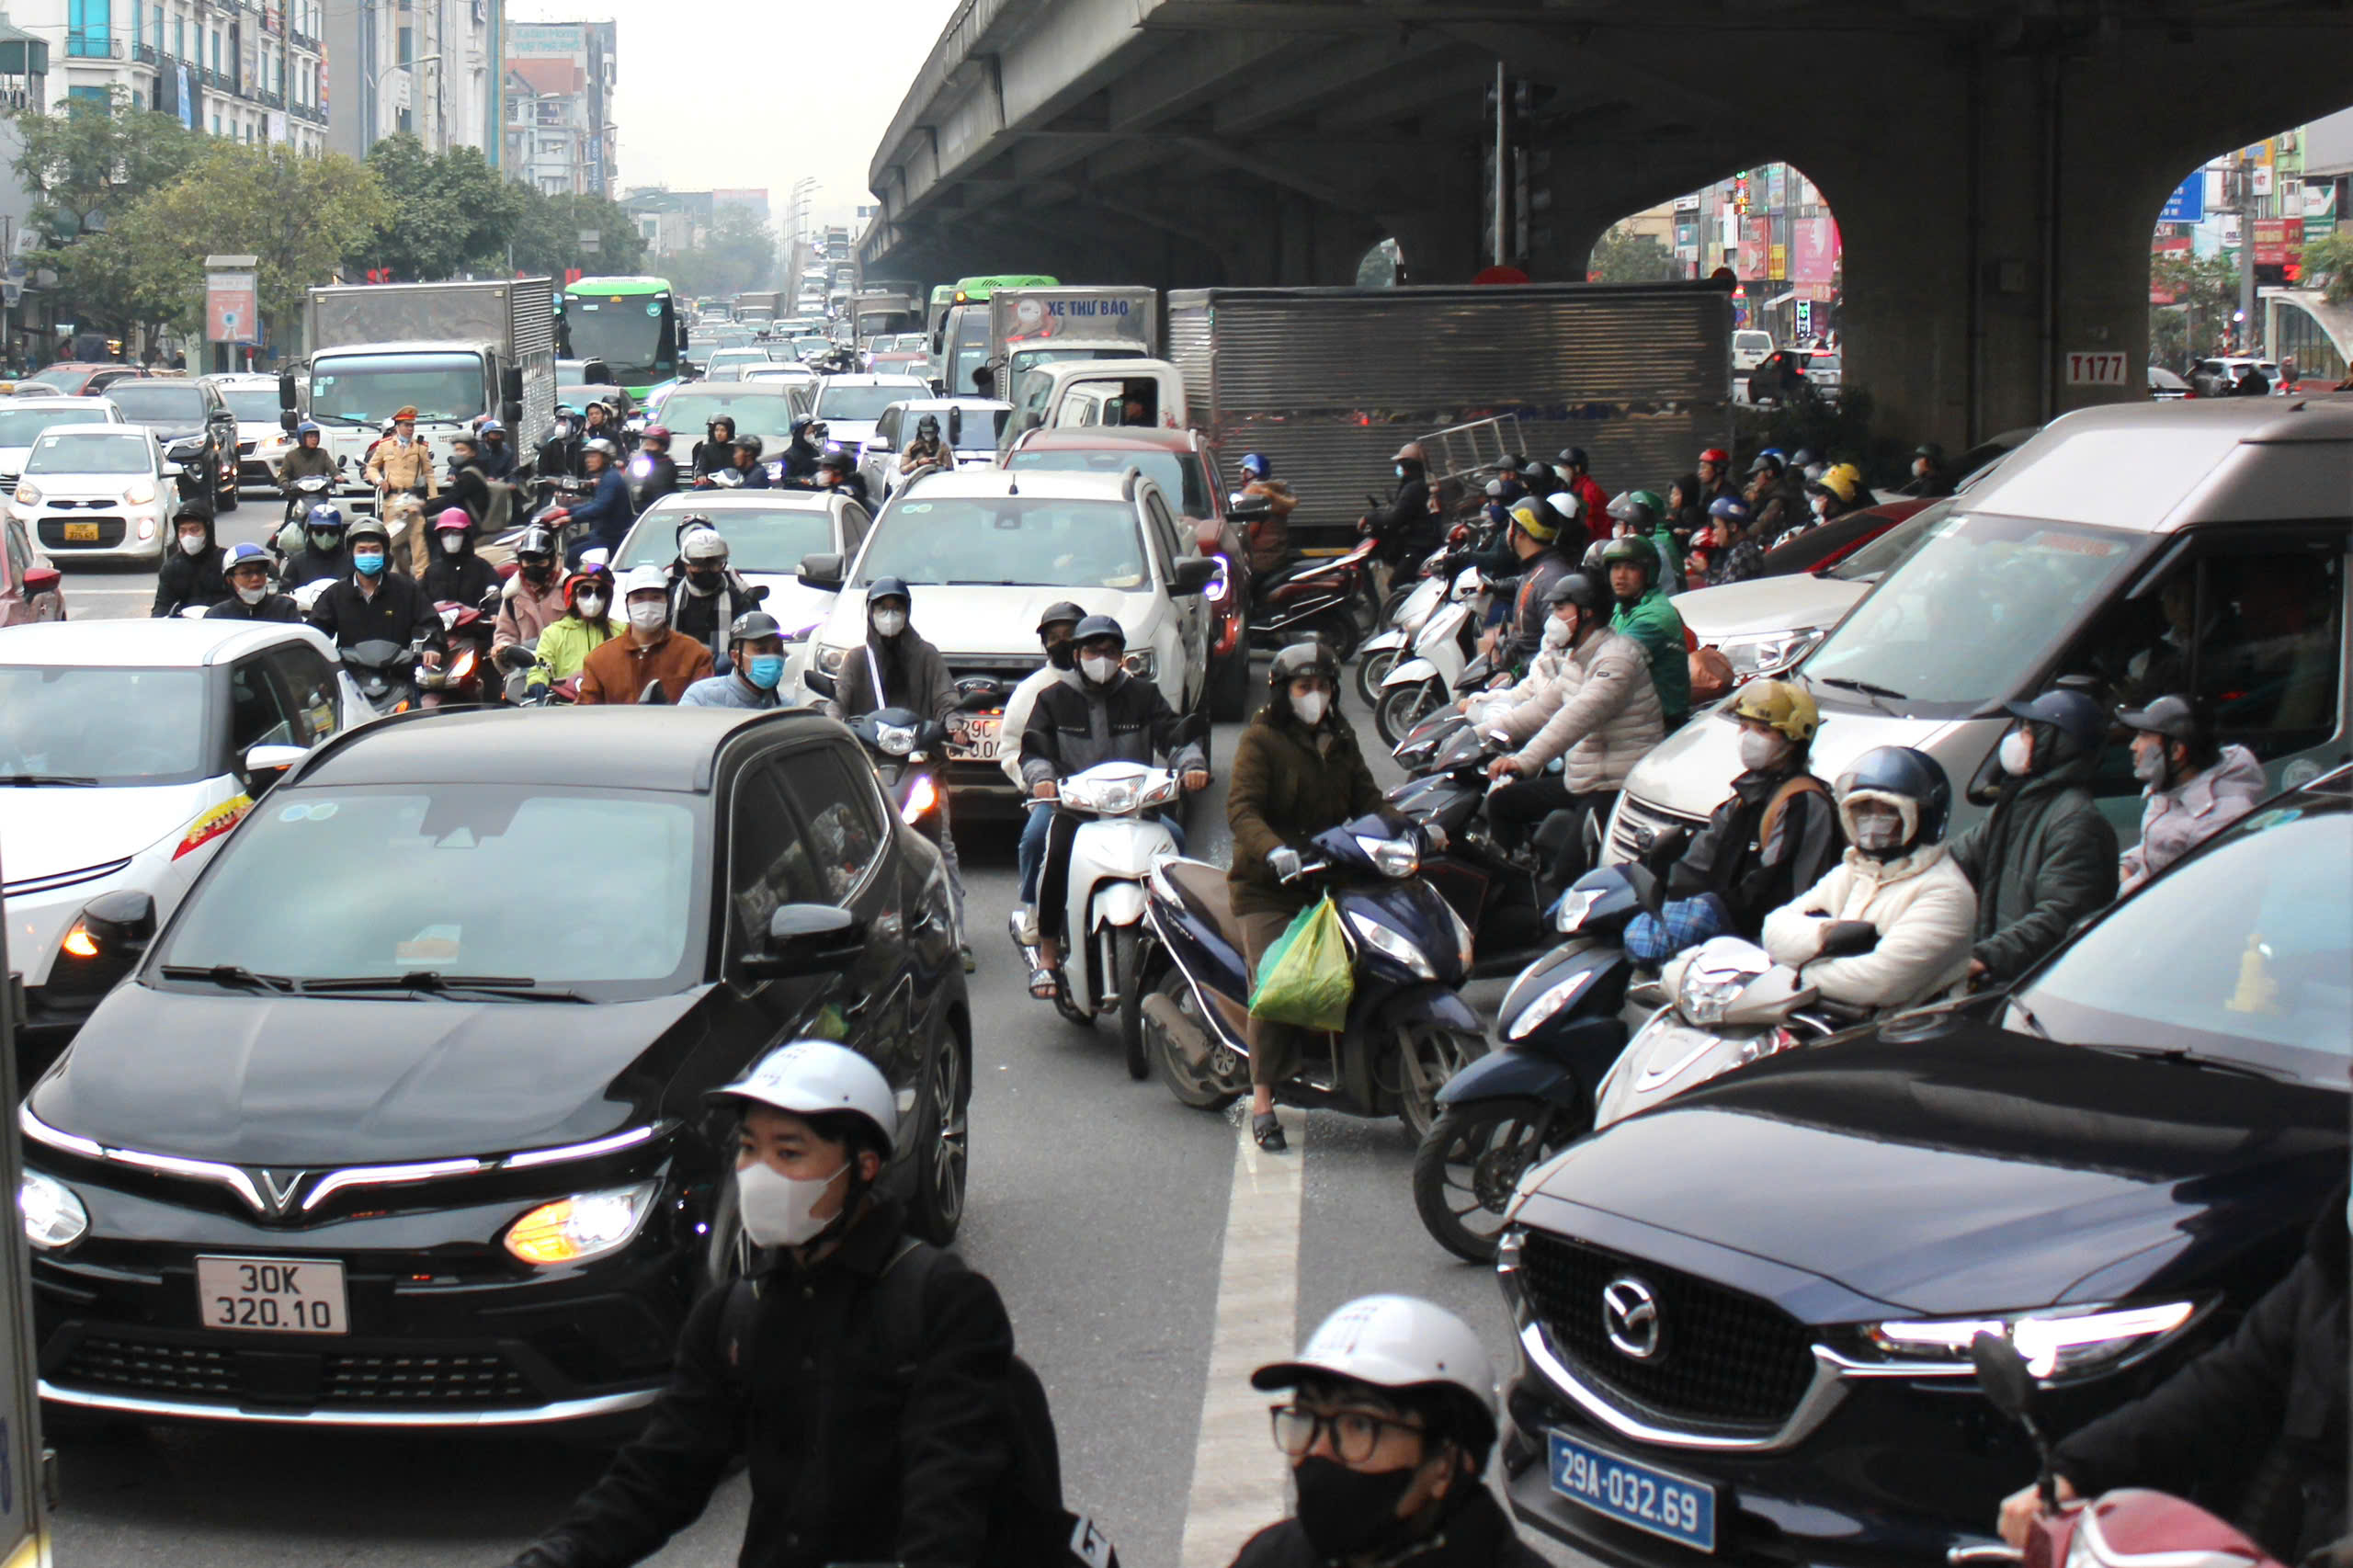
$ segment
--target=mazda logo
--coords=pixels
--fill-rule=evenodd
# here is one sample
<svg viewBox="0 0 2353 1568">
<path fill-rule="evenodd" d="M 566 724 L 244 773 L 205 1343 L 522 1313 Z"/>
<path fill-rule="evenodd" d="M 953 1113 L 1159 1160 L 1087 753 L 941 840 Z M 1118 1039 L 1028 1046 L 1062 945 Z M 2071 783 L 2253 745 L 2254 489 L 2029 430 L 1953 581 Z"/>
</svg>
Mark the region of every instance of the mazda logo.
<svg viewBox="0 0 2353 1568">
<path fill-rule="evenodd" d="M 1634 1360 L 1649 1360 L 1657 1356 L 1661 1348 L 1662 1330 L 1656 1297 L 1649 1286 L 1630 1276 L 1620 1276 L 1607 1284 L 1602 1292 L 1603 1326 L 1611 1344 L 1622 1354 Z"/>
</svg>

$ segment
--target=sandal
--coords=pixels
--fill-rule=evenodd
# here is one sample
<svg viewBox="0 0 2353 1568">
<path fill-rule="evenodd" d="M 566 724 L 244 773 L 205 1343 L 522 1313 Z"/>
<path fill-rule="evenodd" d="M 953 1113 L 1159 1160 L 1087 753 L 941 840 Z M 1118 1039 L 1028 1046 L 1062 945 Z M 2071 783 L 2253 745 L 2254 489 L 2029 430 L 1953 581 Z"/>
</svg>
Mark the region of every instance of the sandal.
<svg viewBox="0 0 2353 1568">
<path fill-rule="evenodd" d="M 1029 994 L 1037 1000 L 1052 1001 L 1058 996 L 1060 989 L 1059 981 L 1051 970 L 1041 967 L 1031 971 L 1029 983 Z"/>
<path fill-rule="evenodd" d="M 1252 1131 L 1255 1140 L 1261 1150 L 1270 1153 L 1287 1152 L 1287 1141 L 1278 1114 L 1270 1111 L 1255 1115 L 1252 1120 Z"/>
</svg>

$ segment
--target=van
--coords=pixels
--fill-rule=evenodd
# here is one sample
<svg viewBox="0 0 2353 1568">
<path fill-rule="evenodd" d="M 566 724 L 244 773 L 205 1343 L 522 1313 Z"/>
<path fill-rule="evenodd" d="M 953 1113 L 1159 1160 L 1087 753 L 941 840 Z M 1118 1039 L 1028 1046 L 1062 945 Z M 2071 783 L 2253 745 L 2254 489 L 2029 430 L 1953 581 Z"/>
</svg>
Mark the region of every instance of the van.
<svg viewBox="0 0 2353 1568">
<path fill-rule="evenodd" d="M 2075 412 L 2053 422 L 1956 503 L 1794 668 L 1823 710 L 1813 769 L 1833 781 L 1864 751 L 1887 744 L 1915 747 L 1938 760 L 1955 789 L 1953 832 L 1983 814 L 1999 784 L 1992 752 L 2011 722 L 2003 707 L 2067 679 L 2111 708 L 2140 705 L 2167 692 L 2192 691 L 2212 703 L 2220 740 L 2249 747 L 2276 788 L 2300 786 L 2347 755 L 2347 549 L 2353 539 L 2353 397 L 2117 404 Z M 1649 831 L 1704 822 L 1737 775 L 1736 725 L 1719 709 L 1696 717 L 1636 765 L 1611 818 L 1607 858 L 1631 859 Z M 2106 747 L 2091 789 L 2126 846 L 2137 840 L 2143 793 L 2121 740 Z"/>
<path fill-rule="evenodd" d="M 1775 346 L 1770 332 L 1756 329 L 1737 329 L 1732 334 L 1733 362 L 1735 372 L 1744 373 L 1753 369 L 1774 351 Z"/>
<path fill-rule="evenodd" d="M 1139 426 L 1176 429 L 1186 427 L 1188 411 L 1182 373 L 1175 364 L 1159 359 L 1126 358 L 1112 360 L 1077 360 L 1041 365 L 1024 373 L 1015 390 L 1014 411 L 1000 439 L 1000 460 L 1023 433 L 1032 428 L 1078 426 Z"/>
</svg>

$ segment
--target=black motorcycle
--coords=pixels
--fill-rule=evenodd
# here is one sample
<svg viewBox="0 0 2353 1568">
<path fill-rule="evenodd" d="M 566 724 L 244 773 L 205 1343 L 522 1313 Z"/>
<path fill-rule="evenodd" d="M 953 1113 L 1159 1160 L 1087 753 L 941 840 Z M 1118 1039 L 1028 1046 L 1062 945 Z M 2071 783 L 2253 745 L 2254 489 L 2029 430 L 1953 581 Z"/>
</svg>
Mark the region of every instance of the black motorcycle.
<svg viewBox="0 0 2353 1568">
<path fill-rule="evenodd" d="M 1491 785 L 1484 769 L 1495 750 L 1475 729 L 1467 724 L 1450 730 L 1421 775 L 1386 792 L 1390 807 L 1420 826 L 1433 851 L 1423 856 L 1422 874 L 1473 931 L 1476 949 L 1472 977 L 1507 973 L 1522 965 L 1552 938 L 1545 926 L 1536 862 L 1506 853 L 1493 838 L 1482 811 Z"/>
<path fill-rule="evenodd" d="M 848 726 L 865 747 L 893 808 L 902 821 L 916 829 L 936 845 L 939 843 L 939 808 L 945 787 L 941 778 L 948 727 L 940 721 L 925 719 L 910 710 L 892 706 L 849 720 Z"/>
<path fill-rule="evenodd" d="M 415 705 L 418 695 L 414 676 L 423 648 L 389 640 L 372 639 L 341 649 L 341 661 L 378 716 L 405 711 Z"/>
</svg>

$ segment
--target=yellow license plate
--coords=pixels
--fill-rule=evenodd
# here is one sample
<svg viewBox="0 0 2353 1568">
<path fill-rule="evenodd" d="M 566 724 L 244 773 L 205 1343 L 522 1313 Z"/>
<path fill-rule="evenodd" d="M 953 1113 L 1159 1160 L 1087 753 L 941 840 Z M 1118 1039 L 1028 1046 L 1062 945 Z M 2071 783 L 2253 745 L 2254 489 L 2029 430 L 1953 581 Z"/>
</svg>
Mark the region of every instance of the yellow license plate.
<svg viewBox="0 0 2353 1568">
<path fill-rule="evenodd" d="M 63 538 L 69 542 L 82 541 L 96 542 L 101 536 L 98 523 L 85 521 L 68 521 L 63 526 Z"/>
</svg>

